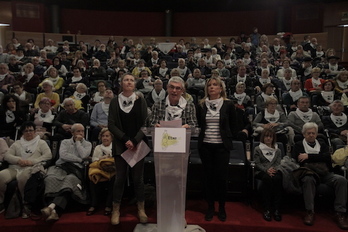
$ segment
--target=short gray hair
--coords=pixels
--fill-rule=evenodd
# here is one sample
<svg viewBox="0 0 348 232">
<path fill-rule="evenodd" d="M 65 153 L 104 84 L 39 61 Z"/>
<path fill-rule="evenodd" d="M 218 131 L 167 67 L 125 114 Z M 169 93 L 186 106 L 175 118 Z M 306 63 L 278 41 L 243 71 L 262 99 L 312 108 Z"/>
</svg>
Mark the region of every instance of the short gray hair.
<svg viewBox="0 0 348 232">
<path fill-rule="evenodd" d="M 73 124 L 71 128 L 71 132 L 74 132 L 76 129 L 76 127 L 81 126 L 84 128 L 83 124 L 79 123 L 74 123 L 76 124 Z"/>
<path fill-rule="evenodd" d="M 170 78 L 168 82 L 168 84 L 169 86 L 171 82 L 178 83 L 180 83 L 182 86 L 183 90 L 185 90 L 185 83 L 183 79 L 181 77 L 177 76 L 174 76 Z"/>
<path fill-rule="evenodd" d="M 304 134 L 307 130 L 315 128 L 313 129 L 317 130 L 315 131 L 318 132 L 318 125 L 316 123 L 312 122 L 308 122 L 304 124 L 302 128 L 302 133 Z"/>
<path fill-rule="evenodd" d="M 65 98 L 62 104 L 64 107 L 66 104 L 67 103 L 70 101 L 72 101 L 75 106 L 75 102 L 73 98 Z"/>
</svg>

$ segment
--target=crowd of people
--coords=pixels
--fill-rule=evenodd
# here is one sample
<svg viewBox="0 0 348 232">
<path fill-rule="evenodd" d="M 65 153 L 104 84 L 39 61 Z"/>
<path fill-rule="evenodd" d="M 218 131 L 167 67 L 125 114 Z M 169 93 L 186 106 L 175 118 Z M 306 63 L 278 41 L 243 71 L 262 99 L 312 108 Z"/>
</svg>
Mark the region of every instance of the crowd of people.
<svg viewBox="0 0 348 232">
<path fill-rule="evenodd" d="M 56 221 L 70 198 L 86 204 L 91 196 L 91 203 L 86 215 L 94 215 L 98 205 L 98 183 L 103 182 L 108 190 L 104 213 L 111 216 L 111 224 L 116 225 L 120 223 L 120 208 L 129 165 L 120 155 L 127 150 L 135 150 L 138 144 L 148 141 L 141 127 L 161 127 L 161 122 L 182 119 L 182 128 L 201 128 L 198 137 L 200 155 L 204 169 L 207 210 L 204 220 L 211 221 L 215 213 L 215 199 L 219 204 L 217 217 L 223 222 L 228 218 L 225 209 L 228 175 L 229 152 L 233 149 L 233 141 L 260 141 L 253 154 L 257 171 L 255 177 L 263 182 L 261 190 L 264 206 L 263 216 L 265 220 L 281 221 L 282 174 L 279 170 L 282 157 L 278 144 L 287 149 L 303 171 L 299 178 L 303 193 L 307 212 L 304 219 L 306 225 L 314 224 L 314 197 L 317 183 L 325 183 L 335 190 L 335 219 L 341 229 L 348 229 L 348 224 L 345 217 L 347 196 L 347 181 L 342 177 L 333 173 L 330 155 L 340 146 L 347 143 L 348 124 L 346 109 L 348 102 L 348 72 L 338 63 L 339 59 L 332 48 L 324 52 L 317 39 L 306 35 L 303 41 L 297 41 L 290 37 L 278 37 L 270 41 L 255 28 L 249 37 L 231 38 L 228 44 L 223 44 L 220 37 L 211 46 L 206 38 L 200 43 L 194 38 L 187 42 L 181 40 L 166 54 L 161 50 L 154 37 L 146 46 L 140 39 L 137 45 L 130 39 L 125 38 L 120 46 L 111 36 L 105 45 L 97 39 L 90 48 L 82 41 L 73 48 L 67 41 L 58 48 L 50 38 L 45 47 L 39 49 L 31 38 L 23 45 L 14 37 L 4 50 L 0 45 L 0 136 L 18 140 L 0 157 L 11 165 L 0 172 L 0 212 L 4 211 L 4 194 L 9 181 L 17 179 L 23 202 L 22 218 L 27 218 L 31 207 L 25 200 L 23 189 L 32 169 L 52 157 L 45 142 L 61 141 L 59 156 L 54 165 L 48 168 L 45 180 L 45 191 L 46 207 L 40 210 L 47 221 Z M 144 170 L 144 159 L 131 168 L 131 172 L 140 223 L 146 223 L 143 174 Z M 89 156 L 93 157 L 90 172 L 89 194 L 86 190 L 82 164 Z M 90 141 L 99 144 L 91 155 L 92 146 Z"/>
</svg>

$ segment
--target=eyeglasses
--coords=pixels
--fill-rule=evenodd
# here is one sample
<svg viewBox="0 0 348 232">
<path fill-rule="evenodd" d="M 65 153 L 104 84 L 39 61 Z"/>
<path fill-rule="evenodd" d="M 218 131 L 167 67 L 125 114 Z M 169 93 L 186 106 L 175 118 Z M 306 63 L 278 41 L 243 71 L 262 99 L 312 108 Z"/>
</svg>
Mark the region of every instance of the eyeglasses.
<svg viewBox="0 0 348 232">
<path fill-rule="evenodd" d="M 182 91 L 180 90 L 184 89 L 178 86 L 169 85 L 168 88 L 172 90 L 176 89 L 174 90 L 178 91 Z"/>
<path fill-rule="evenodd" d="M 24 130 L 24 133 L 31 133 L 35 131 L 36 130 L 30 129 L 28 130 Z"/>
</svg>

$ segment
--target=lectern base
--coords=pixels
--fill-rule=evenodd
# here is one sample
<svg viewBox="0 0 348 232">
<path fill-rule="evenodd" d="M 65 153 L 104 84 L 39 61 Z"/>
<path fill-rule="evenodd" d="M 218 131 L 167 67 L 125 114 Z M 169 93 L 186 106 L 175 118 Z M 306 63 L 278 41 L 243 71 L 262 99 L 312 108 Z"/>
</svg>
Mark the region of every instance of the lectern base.
<svg viewBox="0 0 348 232">
<path fill-rule="evenodd" d="M 133 232 L 158 232 L 157 229 L 157 224 L 153 224 L 147 223 L 149 224 L 137 224 Z M 187 225 L 187 227 L 182 231 L 185 232 L 205 232 L 205 230 L 199 226 L 197 225 Z M 175 232 L 179 232 L 181 231 L 177 231 Z"/>
</svg>

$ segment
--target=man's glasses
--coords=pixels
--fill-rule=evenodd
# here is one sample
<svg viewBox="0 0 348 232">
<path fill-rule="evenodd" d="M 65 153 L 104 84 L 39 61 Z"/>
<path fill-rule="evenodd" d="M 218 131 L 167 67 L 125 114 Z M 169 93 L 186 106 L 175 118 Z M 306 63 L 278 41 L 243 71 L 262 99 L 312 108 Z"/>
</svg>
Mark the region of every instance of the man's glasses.
<svg viewBox="0 0 348 232">
<path fill-rule="evenodd" d="M 168 88 L 174 90 L 175 89 L 176 91 L 180 91 L 183 89 L 181 87 L 177 86 L 169 85 Z"/>
<path fill-rule="evenodd" d="M 24 130 L 24 133 L 31 133 L 35 131 L 36 130 L 30 129 L 28 130 Z"/>
</svg>

